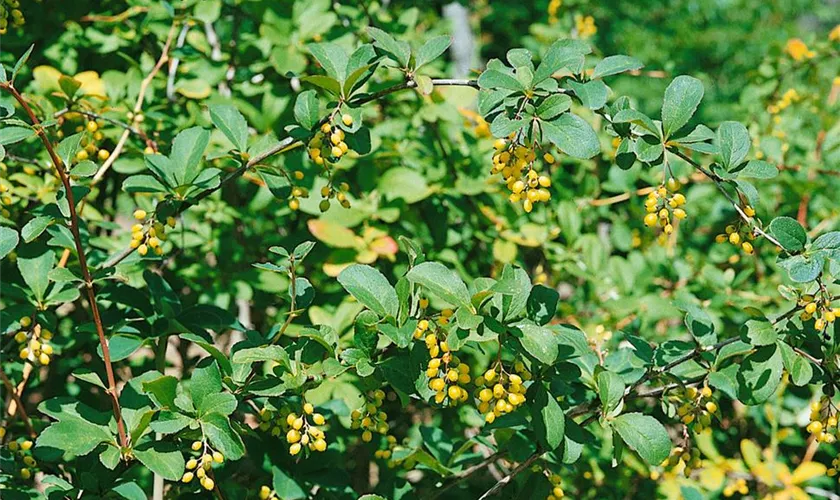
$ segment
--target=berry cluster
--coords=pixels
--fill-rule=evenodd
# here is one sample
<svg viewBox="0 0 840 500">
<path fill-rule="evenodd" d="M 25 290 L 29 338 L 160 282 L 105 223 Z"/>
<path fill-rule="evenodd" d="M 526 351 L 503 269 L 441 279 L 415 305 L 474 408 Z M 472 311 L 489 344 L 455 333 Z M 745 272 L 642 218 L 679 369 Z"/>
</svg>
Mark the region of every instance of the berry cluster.
<svg viewBox="0 0 840 500">
<path fill-rule="evenodd" d="M 552 197 L 548 189 L 551 185 L 551 179 L 546 175 L 541 175 L 537 172 L 536 155 L 534 149 L 520 144 L 509 143 L 503 139 L 497 139 L 494 144 L 493 164 L 491 174 L 501 174 L 507 187 L 511 192 L 509 199 L 512 203 L 522 202 L 523 208 L 529 214 L 533 209 L 534 203 L 547 202 Z M 544 162 L 549 165 L 555 163 L 555 158 L 549 153 L 544 153 L 543 158 Z"/>
<path fill-rule="evenodd" d="M 717 243 L 722 244 L 727 242 L 740 249 L 747 255 L 752 255 L 754 252 L 754 247 L 751 241 L 755 239 L 755 235 L 747 225 L 739 223 L 738 225 L 727 225 L 724 233 L 718 234 L 715 239 Z M 743 212 L 752 217 L 755 213 L 751 206 L 746 206 Z"/>
<path fill-rule="evenodd" d="M 363 429 L 362 438 L 364 442 L 372 442 L 374 432 L 384 435 L 386 435 L 390 428 L 387 422 L 388 415 L 383 411 L 381 411 L 381 407 L 385 398 L 385 393 L 380 389 L 366 393 L 366 402 L 360 409 L 356 409 L 351 412 L 351 429 Z"/>
<path fill-rule="evenodd" d="M 805 429 L 819 441 L 831 444 L 835 442 L 840 431 L 837 426 L 838 422 L 836 414 L 836 410 L 827 396 L 823 396 L 819 401 L 812 402 L 810 406 L 810 421 Z"/>
<path fill-rule="evenodd" d="M 50 356 L 54 353 L 53 348 L 49 343 L 53 336 L 51 331 L 41 328 L 32 328 L 32 321 L 30 317 L 21 317 L 19 322 L 23 330 L 17 332 L 14 337 L 15 341 L 19 344 L 19 357 L 23 360 L 33 362 L 37 362 L 44 366 L 50 363 Z"/>
<path fill-rule="evenodd" d="M 132 239 L 130 243 L 131 248 L 136 248 L 138 252 L 141 256 L 145 256 L 151 248 L 156 255 L 162 255 L 164 251 L 161 244 L 166 240 L 166 226 L 173 228 L 176 226 L 176 219 L 171 216 L 167 218 L 166 225 L 160 222 L 152 219 L 147 222 L 147 211 L 138 208 L 133 214 L 134 218 L 139 222 L 132 226 Z"/>
<path fill-rule="evenodd" d="M 672 218 L 679 220 L 685 219 L 687 214 L 683 208 L 686 202 L 685 196 L 678 192 L 681 187 L 680 183 L 671 176 L 665 184 L 661 185 L 655 190 L 650 192 L 645 202 L 645 206 L 647 214 L 644 218 L 645 225 L 649 227 L 661 226 L 663 232 L 659 235 L 660 243 L 664 243 L 668 235 L 672 234 L 674 230 L 672 222 Z"/>
<path fill-rule="evenodd" d="M 678 389 L 670 393 L 679 401 L 683 401 L 677 410 L 677 414 L 685 425 L 693 427 L 694 431 L 698 433 L 702 432 L 711 425 L 712 417 L 718 412 L 718 406 L 713 397 L 712 389 L 707 386 L 699 390 L 694 387 L 690 387 L 683 389 Z"/>
<path fill-rule="evenodd" d="M 476 379 L 476 397 L 479 401 L 478 408 L 479 412 L 485 415 L 485 421 L 492 424 L 497 417 L 512 412 L 526 401 L 524 381 L 532 379 L 531 373 L 527 370 L 522 362 L 518 361 L 514 365 L 515 374 L 507 372 L 502 364 L 498 363 L 489 369 L 481 376 Z"/>
<path fill-rule="evenodd" d="M 334 129 L 329 122 L 322 124 L 319 133 L 316 133 L 309 143 L 309 156 L 312 161 L 319 165 L 324 165 L 337 162 L 349 149 L 348 145 L 344 142 L 345 136 L 345 132 L 337 125 Z M 350 115 L 344 114 L 341 118 L 342 123 L 348 127 L 352 126 L 353 120 Z"/>
<path fill-rule="evenodd" d="M 682 447 L 678 446 L 672 450 L 670 457 L 665 460 L 659 465 L 664 468 L 669 468 L 677 472 L 681 471 L 684 477 L 689 477 L 694 470 L 702 467 L 702 460 L 700 456 L 700 450 L 697 448 L 693 448 L 689 451 Z"/>
<path fill-rule="evenodd" d="M 448 404 L 453 406 L 468 400 L 468 392 L 462 386 L 471 382 L 469 366 L 461 362 L 459 358 L 451 352 L 446 340 L 439 341 L 435 333 L 429 333 L 425 338 L 425 342 L 431 356 L 427 366 L 426 374 L 429 379 L 429 386 L 435 393 L 434 399 L 437 404 L 444 404 L 448 399 Z"/>
<path fill-rule="evenodd" d="M 800 314 L 801 321 L 809 321 L 814 318 L 814 328 L 819 331 L 823 332 L 827 326 L 833 323 L 840 314 L 840 307 L 832 307 L 831 297 L 826 294 L 822 294 L 819 298 L 812 295 L 803 295 L 799 302 L 799 306 L 804 309 Z"/>
<path fill-rule="evenodd" d="M 296 186 L 292 188 L 290 198 L 288 204 L 290 209 L 294 211 L 298 210 L 300 206 L 300 198 L 305 199 L 309 198 L 310 194 L 308 189 L 303 187 Z M 294 175 L 295 175 L 296 180 L 299 172 L 301 180 L 303 177 L 303 173 L 297 170 Z"/>
<path fill-rule="evenodd" d="M 326 419 L 322 414 L 316 413 L 313 405 L 309 403 L 303 403 L 301 416 L 294 412 L 288 407 L 284 407 L 277 413 L 265 408 L 259 412 L 261 422 L 259 428 L 264 431 L 270 430 L 272 436 L 279 436 L 284 433 L 286 440 L 289 444 L 289 453 L 294 456 L 299 454 L 306 446 L 310 451 L 323 452 L 327 447 L 324 431 L 319 426 L 324 426 Z"/>
<path fill-rule="evenodd" d="M 11 17 L 11 23 L 13 27 L 20 28 L 25 24 L 25 19 L 21 10 L 19 0 L 2 0 L 0 3 L 0 35 L 4 35 L 7 33 L 9 24 L 9 17 Z"/>
<path fill-rule="evenodd" d="M 549 481 L 551 484 L 551 492 L 546 498 L 546 500 L 558 500 L 565 497 L 565 493 L 562 487 L 562 478 L 557 474 L 550 473 L 549 471 L 543 471 L 547 476 Z"/>
<path fill-rule="evenodd" d="M 32 478 L 35 469 L 38 465 L 37 461 L 33 458 L 31 450 L 34 444 L 32 440 L 28 439 L 16 439 L 8 442 L 6 446 L 9 451 L 13 454 L 13 458 L 18 468 L 18 473 L 21 479 L 28 480 Z M 6 433 L 6 429 L 0 426 L 0 441 L 4 440 Z"/>
<path fill-rule="evenodd" d="M 742 495 L 746 495 L 749 493 L 749 489 L 747 485 L 746 479 L 742 478 L 737 478 L 734 482 L 730 482 L 724 487 L 723 492 L 724 497 L 729 497 L 733 496 L 736 492 Z"/>
<path fill-rule="evenodd" d="M 80 162 L 90 159 L 95 155 L 98 160 L 103 162 L 110 157 L 110 150 L 98 147 L 104 139 L 104 135 L 99 129 L 98 123 L 93 120 L 89 120 L 84 126 L 80 125 L 76 127 L 76 132 L 82 132 L 86 130 L 91 136 L 82 137 L 80 144 L 83 148 L 78 150 L 75 156 L 75 160 Z"/>
<path fill-rule="evenodd" d="M 203 488 L 209 491 L 214 489 L 215 485 L 215 481 L 207 474 L 211 472 L 213 464 L 222 464 L 224 460 L 224 456 L 221 452 L 213 450 L 206 441 L 194 441 L 191 446 L 191 451 L 199 453 L 194 457 L 188 459 L 185 465 L 185 471 L 181 480 L 184 483 L 190 483 L 195 477 L 199 477 L 199 482 Z"/>
<path fill-rule="evenodd" d="M 322 200 L 319 205 L 320 212 L 326 212 L 330 206 L 330 199 L 335 198 L 343 208 L 350 208 L 350 203 L 345 193 L 349 190 L 349 184 L 345 182 L 340 184 L 338 189 L 331 183 L 321 188 L 321 192 Z"/>
</svg>

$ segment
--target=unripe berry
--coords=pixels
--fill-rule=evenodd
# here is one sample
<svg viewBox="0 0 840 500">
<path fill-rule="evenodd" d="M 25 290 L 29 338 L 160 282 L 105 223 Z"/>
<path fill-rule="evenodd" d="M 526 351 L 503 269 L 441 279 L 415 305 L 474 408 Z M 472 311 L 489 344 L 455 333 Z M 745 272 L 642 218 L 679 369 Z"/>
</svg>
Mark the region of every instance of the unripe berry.
<svg viewBox="0 0 840 500">
<path fill-rule="evenodd" d="M 197 466 L 197 460 L 193 458 L 190 458 L 186 463 L 186 469 L 195 469 Z"/>
<path fill-rule="evenodd" d="M 31 325 L 32 321 L 30 317 L 26 316 L 20 318 L 19 322 L 22 328 L 27 328 Z"/>
<path fill-rule="evenodd" d="M 345 126 L 352 126 L 353 122 L 353 119 L 351 115 L 347 114 L 343 114 L 342 117 L 342 122 L 343 122 Z"/>
<path fill-rule="evenodd" d="M 110 153 L 108 150 L 104 149 L 100 149 L 97 154 L 97 156 L 100 161 L 104 161 L 108 159 L 110 157 Z"/>
<path fill-rule="evenodd" d="M 313 415 L 313 422 L 317 425 L 322 425 L 325 423 L 325 419 L 323 415 L 317 413 Z"/>
<path fill-rule="evenodd" d="M 260 488 L 259 497 L 262 500 L 268 500 L 271 495 L 271 490 L 268 486 L 264 485 Z"/>
<path fill-rule="evenodd" d="M 729 239 L 730 243 L 734 245 L 738 245 L 740 242 L 740 235 L 736 232 L 734 232 L 729 235 Z"/>
<path fill-rule="evenodd" d="M 48 354 L 42 352 L 39 356 L 39 361 L 42 365 L 47 366 L 50 362 L 50 358 Z"/>
<path fill-rule="evenodd" d="M 181 480 L 184 483 L 188 483 L 192 481 L 194 477 L 194 473 L 192 472 L 185 472 Z"/>
<path fill-rule="evenodd" d="M 201 441 L 194 441 L 191 445 L 191 449 L 194 451 L 198 451 L 202 448 L 203 444 Z"/>
<path fill-rule="evenodd" d="M 215 486 L 214 480 L 210 477 L 206 477 L 202 479 L 201 483 L 204 488 L 209 491 L 213 490 Z"/>
<path fill-rule="evenodd" d="M 143 220 L 146 218 L 147 214 L 148 213 L 144 210 L 142 209 L 138 209 L 134 211 L 133 215 L 135 219 L 139 220 Z"/>
<path fill-rule="evenodd" d="M 217 451 L 213 452 L 212 457 L 213 461 L 217 463 L 221 463 L 224 461 L 224 457 L 222 453 L 221 453 Z"/>
</svg>

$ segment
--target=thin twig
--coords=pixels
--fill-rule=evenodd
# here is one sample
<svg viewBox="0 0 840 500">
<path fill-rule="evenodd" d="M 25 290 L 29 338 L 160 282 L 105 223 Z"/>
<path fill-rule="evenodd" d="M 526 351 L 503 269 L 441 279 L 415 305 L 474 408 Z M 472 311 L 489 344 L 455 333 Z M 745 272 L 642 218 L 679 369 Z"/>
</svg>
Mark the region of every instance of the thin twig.
<svg viewBox="0 0 840 500">
<path fill-rule="evenodd" d="M 545 453 L 539 446 L 536 451 L 530 457 L 520 464 L 488 490 L 478 499 L 480 500 L 484 500 L 495 494 L 505 486 L 520 473 L 526 469 L 543 455 Z"/>
<path fill-rule="evenodd" d="M 26 426 L 30 436 L 34 438 L 37 434 L 30 419 L 25 410 L 22 402 L 13 385 L 6 375 L 4 371 L 0 370 L 0 379 L 8 391 L 10 396 L 17 406 L 17 412 L 20 416 Z"/>
<path fill-rule="evenodd" d="M 490 455 L 480 462 L 462 471 L 447 478 L 450 482 L 441 488 L 437 489 L 429 498 L 433 500 L 444 494 L 445 492 L 459 484 L 480 470 L 489 466 L 501 458 L 506 454 L 506 451 L 498 451 Z"/>
<path fill-rule="evenodd" d="M 154 78 L 162 66 L 168 59 L 169 50 L 176 26 L 173 24 L 169 32 L 162 49 L 161 55 L 155 65 L 146 77 L 142 81 L 138 92 L 138 96 L 133 109 L 133 112 L 135 116 L 141 111 L 146 92 Z M 131 132 L 130 128 L 126 128 L 117 143 L 114 149 L 108 159 L 103 164 L 93 177 L 92 184 L 97 184 L 120 155 Z M 153 142 L 146 138 L 147 144 L 154 146 Z"/>
</svg>

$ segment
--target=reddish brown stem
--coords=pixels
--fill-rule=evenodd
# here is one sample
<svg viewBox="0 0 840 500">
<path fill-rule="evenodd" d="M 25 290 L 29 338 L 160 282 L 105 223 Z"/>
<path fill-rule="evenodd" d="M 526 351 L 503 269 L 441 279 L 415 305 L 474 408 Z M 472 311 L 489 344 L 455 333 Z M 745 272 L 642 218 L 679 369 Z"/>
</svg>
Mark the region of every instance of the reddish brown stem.
<svg viewBox="0 0 840 500">
<path fill-rule="evenodd" d="M 92 278 L 87 263 L 79 229 L 79 222 L 70 179 L 61 160 L 58 156 L 40 121 L 24 98 L 11 83 L 2 83 L 0 87 L 10 93 L 22 107 L 29 117 L 37 133 L 49 154 L 65 190 L 70 212 L 70 229 L 73 236 L 86 291 L 87 297 L 101 346 L 108 384 L 107 392 L 110 397 L 122 447 L 127 448 L 129 444 L 121 414 L 118 391 L 106 336 L 98 307 Z"/>
</svg>

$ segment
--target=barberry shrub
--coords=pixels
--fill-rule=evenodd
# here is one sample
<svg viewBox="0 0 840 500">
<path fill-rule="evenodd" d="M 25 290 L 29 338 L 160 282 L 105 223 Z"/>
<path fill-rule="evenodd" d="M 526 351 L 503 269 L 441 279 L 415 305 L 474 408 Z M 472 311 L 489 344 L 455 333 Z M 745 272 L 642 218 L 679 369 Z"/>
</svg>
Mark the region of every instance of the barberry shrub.
<svg viewBox="0 0 840 500">
<path fill-rule="evenodd" d="M 740 84 L 737 106 L 724 91 L 703 100 L 712 81 L 672 71 L 678 64 L 597 51 L 598 15 L 550 1 L 540 15 L 525 48 L 491 46 L 483 70 L 455 79 L 453 40 L 432 7 L 318 2 L 209 2 L 104 4 L 82 17 L 62 13 L 67 31 L 0 58 L 0 226 L 3 412 L 0 493 L 11 498 L 313 498 L 588 498 L 669 497 L 834 498 L 838 471 L 837 318 L 840 313 L 840 246 L 836 191 L 840 169 L 839 78 L 840 26 L 810 39 L 780 40 L 756 59 L 757 73 L 733 76 Z M 1 30 L 19 34 L 50 17 L 7 0 Z"/>
</svg>

